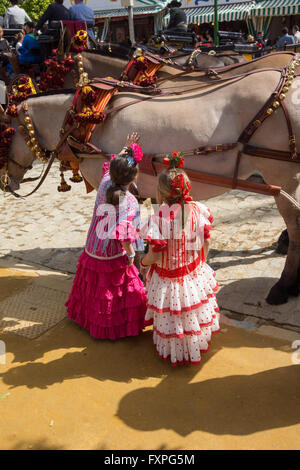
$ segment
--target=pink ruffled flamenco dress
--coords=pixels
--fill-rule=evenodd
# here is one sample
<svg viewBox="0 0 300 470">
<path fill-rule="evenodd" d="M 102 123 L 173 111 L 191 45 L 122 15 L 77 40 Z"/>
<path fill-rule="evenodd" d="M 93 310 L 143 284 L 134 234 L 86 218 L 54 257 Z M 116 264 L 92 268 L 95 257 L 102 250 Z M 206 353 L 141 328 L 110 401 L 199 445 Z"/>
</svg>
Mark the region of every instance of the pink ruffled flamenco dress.
<svg viewBox="0 0 300 470">
<path fill-rule="evenodd" d="M 147 297 L 147 309 L 145 320 L 147 324 L 153 323 L 153 339 L 158 356 L 165 360 L 170 359 L 172 365 L 187 363 L 197 365 L 201 363 L 201 354 L 208 351 L 211 340 L 213 334 L 219 332 L 219 323 L 217 315 L 218 307 L 215 294 L 218 287 L 214 271 L 205 263 L 203 245 L 204 239 L 209 238 L 209 232 L 213 218 L 206 206 L 197 202 L 191 202 L 185 205 L 189 212 L 188 220 L 192 231 L 182 230 L 181 222 L 178 236 L 174 237 L 174 225 L 165 210 L 168 206 L 164 205 L 160 207 L 159 215 L 154 215 L 154 221 L 148 232 L 148 240 L 154 251 L 162 251 L 162 261 L 156 265 L 152 265 L 146 277 Z M 161 233 L 164 228 L 169 232 L 168 239 L 164 240 Z M 190 237 L 188 233 L 194 233 Z"/>
<path fill-rule="evenodd" d="M 98 190 L 93 216 L 88 234 L 85 248 L 79 258 L 76 274 L 68 301 L 66 302 L 68 317 L 89 331 L 91 336 L 97 338 L 114 340 L 125 337 L 138 335 L 145 326 L 144 321 L 146 309 L 146 293 L 138 271 L 134 265 L 128 267 L 126 254 L 120 241 L 132 241 L 136 250 L 143 250 L 142 240 L 138 240 L 135 228 L 135 222 L 139 212 L 137 199 L 127 190 L 124 199 L 120 205 L 116 207 L 114 211 L 104 206 L 105 202 L 106 190 L 111 183 L 109 173 L 109 165 L 104 165 L 104 175 Z"/>
</svg>

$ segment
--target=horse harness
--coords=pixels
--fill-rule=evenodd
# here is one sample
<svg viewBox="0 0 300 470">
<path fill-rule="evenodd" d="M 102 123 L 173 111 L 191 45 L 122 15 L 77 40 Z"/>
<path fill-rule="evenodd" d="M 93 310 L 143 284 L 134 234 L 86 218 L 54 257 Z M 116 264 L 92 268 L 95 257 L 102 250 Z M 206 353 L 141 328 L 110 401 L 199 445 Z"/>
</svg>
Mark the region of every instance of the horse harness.
<svg viewBox="0 0 300 470">
<path fill-rule="evenodd" d="M 295 76 L 295 66 L 300 65 L 300 58 L 296 53 L 290 64 L 285 69 L 261 69 L 218 80 L 216 84 L 242 78 L 246 76 L 265 71 L 280 71 L 280 79 L 277 86 L 261 109 L 245 128 L 236 142 L 200 147 L 195 149 L 183 151 L 184 156 L 206 155 L 211 153 L 222 152 L 238 148 L 234 173 L 232 178 L 203 173 L 193 170 L 185 169 L 186 173 L 192 180 L 199 181 L 203 183 L 256 192 L 274 196 L 280 193 L 281 187 L 238 180 L 239 167 L 242 154 L 294 163 L 300 163 L 300 155 L 296 149 L 296 140 L 288 110 L 284 102 L 287 93 Z M 103 152 L 86 139 L 79 141 L 76 137 L 83 133 L 79 123 L 71 126 L 67 124 L 70 115 L 73 111 L 72 107 L 67 112 L 61 130 L 61 138 L 52 154 L 45 171 L 37 187 L 25 196 L 21 196 L 10 190 L 16 197 L 27 197 L 35 192 L 41 185 L 49 172 L 55 158 L 72 161 L 78 164 L 85 158 L 93 158 L 102 157 L 109 159 L 110 155 Z M 280 106 L 282 109 L 286 120 L 289 137 L 289 152 L 258 147 L 249 144 L 250 139 L 265 120 Z M 113 87 L 122 91 L 136 91 L 141 93 L 142 89 L 144 94 L 152 93 L 148 96 L 143 96 L 119 106 L 111 108 L 105 111 L 106 116 L 114 113 L 145 100 L 150 100 L 160 96 L 181 95 L 204 88 L 200 87 L 179 92 L 168 92 L 149 87 L 144 88 L 131 83 L 110 79 L 95 79 L 88 84 L 101 88 Z M 165 155 L 159 154 L 144 154 L 143 160 L 139 164 L 140 171 L 155 177 L 164 166 L 156 159 Z M 24 167 L 10 157 L 10 161 L 27 171 L 30 167 Z M 66 152 L 61 152 L 64 147 L 68 149 L 66 158 Z M 22 109 L 26 112 L 26 104 Z"/>
</svg>

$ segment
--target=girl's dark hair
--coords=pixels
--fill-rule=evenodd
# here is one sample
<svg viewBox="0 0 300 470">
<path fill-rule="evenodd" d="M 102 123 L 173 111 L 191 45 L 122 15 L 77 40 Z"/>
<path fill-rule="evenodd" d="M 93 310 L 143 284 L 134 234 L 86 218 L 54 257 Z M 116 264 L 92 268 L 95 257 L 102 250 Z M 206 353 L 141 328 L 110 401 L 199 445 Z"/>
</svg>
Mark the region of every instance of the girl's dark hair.
<svg viewBox="0 0 300 470">
<path fill-rule="evenodd" d="M 115 206 L 119 204 L 119 200 L 120 196 L 124 195 L 124 189 L 121 187 L 127 185 L 134 180 L 138 173 L 138 166 L 130 166 L 127 160 L 126 155 L 118 155 L 110 162 L 110 174 L 112 185 L 107 189 L 106 194 L 106 202 Z"/>
<path fill-rule="evenodd" d="M 25 22 L 24 26 L 28 26 L 29 28 L 34 29 L 35 27 L 35 26 L 34 22 L 30 21 L 26 21 L 28 22 Z"/>
</svg>

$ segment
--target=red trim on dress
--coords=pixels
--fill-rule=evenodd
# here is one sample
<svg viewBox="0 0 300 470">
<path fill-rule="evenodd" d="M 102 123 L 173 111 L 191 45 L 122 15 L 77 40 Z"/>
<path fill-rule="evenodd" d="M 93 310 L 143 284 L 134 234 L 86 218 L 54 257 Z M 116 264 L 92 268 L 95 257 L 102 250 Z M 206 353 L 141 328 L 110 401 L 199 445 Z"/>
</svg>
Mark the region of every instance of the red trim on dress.
<svg viewBox="0 0 300 470">
<path fill-rule="evenodd" d="M 180 361 L 172 362 L 171 360 L 171 364 L 174 368 L 175 367 L 178 365 L 183 365 L 184 363 L 187 365 L 200 365 L 202 361 L 203 360 L 197 361 L 183 360 L 185 361 Z M 165 357 L 159 354 L 159 353 L 156 349 L 156 353 L 161 360 L 167 361 L 170 357 L 170 355 L 169 355 Z M 210 349 L 210 347 L 209 347 L 205 350 L 200 350 L 200 354 L 203 353 L 207 353 Z M 221 330 L 220 328 L 219 330 L 213 331 L 212 330 L 211 334 L 216 334 L 220 332 Z M 209 344 L 211 343 L 211 340 L 206 342 Z"/>
<path fill-rule="evenodd" d="M 195 270 L 200 263 L 201 259 L 200 255 L 198 258 L 197 258 L 191 263 L 185 266 L 180 267 L 173 270 L 166 269 L 159 267 L 155 264 L 154 269 L 160 277 L 171 278 L 183 277 L 184 276 L 191 273 L 191 272 Z"/>
<path fill-rule="evenodd" d="M 179 315 L 183 313 L 184 312 L 191 311 L 197 309 L 203 305 L 203 304 L 208 303 L 210 298 L 216 298 L 215 293 L 211 293 L 213 294 L 208 294 L 208 298 L 200 302 L 199 303 L 189 307 L 184 307 L 180 310 L 171 310 L 170 308 L 166 308 L 160 309 L 153 305 L 147 303 L 147 309 L 149 309 L 153 310 L 158 313 L 169 313 L 172 315 Z M 219 311 L 219 307 L 215 307 L 214 309 L 217 313 Z"/>
<path fill-rule="evenodd" d="M 177 334 L 167 334 L 161 333 L 154 325 L 153 327 L 153 331 L 154 331 L 161 337 L 165 339 L 174 338 L 183 338 L 187 335 L 201 335 L 202 333 L 202 331 L 201 330 L 195 331 L 184 331 L 183 333 Z M 208 326 L 212 324 L 213 322 L 212 320 L 211 322 L 205 325 L 200 325 L 203 326 Z"/>
</svg>

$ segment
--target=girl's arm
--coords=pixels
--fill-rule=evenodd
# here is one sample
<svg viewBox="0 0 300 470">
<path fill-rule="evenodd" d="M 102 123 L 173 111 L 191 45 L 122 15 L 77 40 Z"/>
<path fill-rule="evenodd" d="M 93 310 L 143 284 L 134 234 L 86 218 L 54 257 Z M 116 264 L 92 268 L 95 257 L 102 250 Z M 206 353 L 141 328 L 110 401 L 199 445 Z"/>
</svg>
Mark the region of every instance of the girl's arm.
<svg viewBox="0 0 300 470">
<path fill-rule="evenodd" d="M 209 250 L 210 239 L 208 238 L 204 240 L 204 246 L 203 244 L 204 251 L 204 255 L 206 260 Z"/>
<path fill-rule="evenodd" d="M 123 247 L 125 250 L 128 257 L 128 265 L 130 266 L 133 264 L 135 255 L 135 252 L 133 248 L 132 243 L 128 241 L 123 241 L 125 242 L 121 242 Z"/>
<path fill-rule="evenodd" d="M 133 134 L 128 134 L 127 138 L 126 139 L 125 145 L 119 154 L 119 155 L 126 154 L 127 154 L 128 148 L 131 144 L 136 143 L 140 140 L 140 137 L 138 133 L 136 132 L 131 133 Z"/>
<path fill-rule="evenodd" d="M 150 244 L 149 246 L 149 250 L 147 254 L 141 259 L 141 263 L 142 267 L 149 266 L 149 265 L 158 263 L 161 259 L 162 255 L 161 252 L 154 252 Z"/>
</svg>

